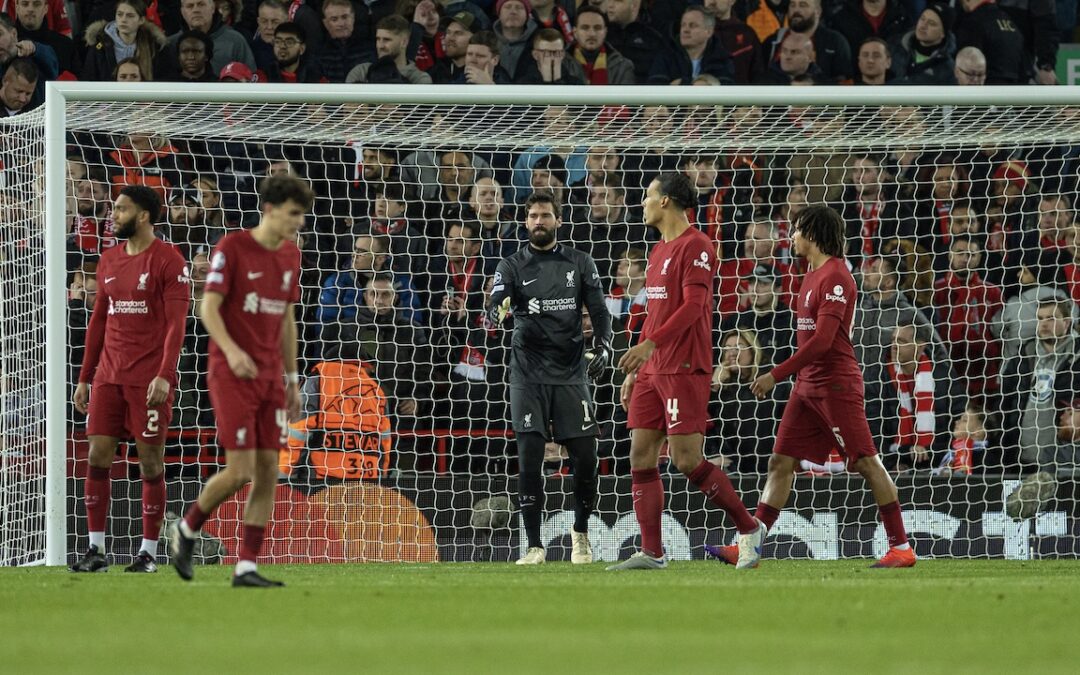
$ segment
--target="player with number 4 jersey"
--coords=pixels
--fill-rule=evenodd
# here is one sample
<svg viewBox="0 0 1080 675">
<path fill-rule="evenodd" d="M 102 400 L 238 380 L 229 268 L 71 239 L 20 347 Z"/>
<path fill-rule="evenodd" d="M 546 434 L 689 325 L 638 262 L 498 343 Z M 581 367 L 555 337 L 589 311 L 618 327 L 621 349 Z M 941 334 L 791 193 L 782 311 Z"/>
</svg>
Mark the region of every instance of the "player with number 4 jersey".
<svg viewBox="0 0 1080 675">
<path fill-rule="evenodd" d="M 89 464 L 84 490 L 90 544 L 82 558 L 69 568 L 74 572 L 107 572 L 104 538 L 111 491 L 110 475 L 119 440 L 133 438 L 139 458 L 142 483 L 143 542 L 127 572 L 155 573 L 155 557 L 165 505 L 163 464 L 165 439 L 171 419 L 177 367 L 190 299 L 189 269 L 176 249 L 153 235 L 162 204 L 155 192 L 141 185 L 121 189 L 114 206 L 115 235 L 126 242 L 104 252 L 97 267 L 98 292 L 87 332 L 84 359 L 72 402 L 78 411 L 88 413 L 87 432 L 90 441 Z"/>
<path fill-rule="evenodd" d="M 286 175 L 267 178 L 260 186 L 261 220 L 255 229 L 229 234 L 219 242 L 212 256 L 200 315 L 211 339 L 207 382 L 217 424 L 218 440 L 226 451 L 226 468 L 213 476 L 171 534 L 174 567 L 185 581 L 193 577 L 193 548 L 197 532 L 216 507 L 250 482 L 251 488 L 244 512 L 244 524 L 239 559 L 232 579 L 233 586 L 267 587 L 284 585 L 260 576 L 256 563 L 274 505 L 279 450 L 286 444 L 289 418 L 299 415 L 299 377 L 297 371 L 297 330 L 293 304 L 299 301 L 300 252 L 294 241 L 315 198 L 309 186 L 298 178 Z"/>
<path fill-rule="evenodd" d="M 628 425 L 632 430 L 630 455 L 634 511 L 641 530 L 641 550 L 608 570 L 659 569 L 666 567 L 660 528 L 664 497 L 658 466 L 660 448 L 666 440 L 674 465 L 715 504 L 731 516 L 740 534 L 739 568 L 756 567 L 765 528 L 748 513 L 724 471 L 704 458 L 702 452 L 713 361 L 711 339 L 713 298 L 717 263 L 712 241 L 687 221 L 686 210 L 697 205 L 697 193 L 687 177 L 681 174 L 665 174 L 650 183 L 643 203 L 645 224 L 657 229 L 663 238 L 650 253 L 646 274 L 646 316 L 641 342 L 625 353 L 618 366 L 627 373 L 620 399 L 628 414 Z"/>
</svg>

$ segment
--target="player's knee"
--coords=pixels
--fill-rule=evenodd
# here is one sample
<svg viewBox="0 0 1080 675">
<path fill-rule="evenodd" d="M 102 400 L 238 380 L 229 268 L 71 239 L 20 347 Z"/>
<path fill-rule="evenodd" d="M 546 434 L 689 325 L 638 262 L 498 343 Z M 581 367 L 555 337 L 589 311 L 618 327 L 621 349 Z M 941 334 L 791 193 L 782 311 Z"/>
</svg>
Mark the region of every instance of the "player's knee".
<svg viewBox="0 0 1080 675">
<path fill-rule="evenodd" d="M 88 461 L 91 466 L 98 468 L 106 468 L 110 467 L 115 457 L 116 452 L 116 448 L 107 444 L 91 443 L 88 455 Z"/>
<path fill-rule="evenodd" d="M 147 480 L 152 480 L 161 476 L 164 470 L 164 462 L 159 458 L 156 457 L 152 458 L 140 458 L 140 474 L 142 479 Z"/>
<path fill-rule="evenodd" d="M 770 456 L 768 464 L 768 474 L 784 476 L 794 473 L 796 467 L 796 463 L 795 459 L 784 455 L 774 454 Z"/>
<path fill-rule="evenodd" d="M 700 464 L 702 459 L 700 452 L 694 452 L 685 451 L 681 452 L 672 452 L 672 460 L 678 470 L 682 473 L 688 475 L 694 471 Z"/>
</svg>

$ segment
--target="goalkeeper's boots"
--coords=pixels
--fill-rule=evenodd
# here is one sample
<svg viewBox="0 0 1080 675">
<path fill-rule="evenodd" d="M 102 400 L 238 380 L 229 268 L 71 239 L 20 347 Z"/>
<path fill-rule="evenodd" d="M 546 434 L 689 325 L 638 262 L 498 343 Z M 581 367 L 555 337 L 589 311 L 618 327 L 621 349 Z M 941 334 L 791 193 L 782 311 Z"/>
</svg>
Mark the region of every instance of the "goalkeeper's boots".
<svg viewBox="0 0 1080 675">
<path fill-rule="evenodd" d="M 587 533 L 578 532 L 571 529 L 571 537 L 572 545 L 571 560 L 572 564 L 588 564 L 592 563 L 594 559 L 591 544 Z"/>
<path fill-rule="evenodd" d="M 667 566 L 667 562 L 664 556 L 657 558 L 650 556 L 643 551 L 639 551 L 626 560 L 616 564 L 608 566 L 605 570 L 610 571 L 637 570 L 652 570 L 665 569 Z"/>
<path fill-rule="evenodd" d="M 738 545 L 723 545 L 719 546 L 705 545 L 705 550 L 708 557 L 715 559 L 729 565 L 736 565 L 738 560 Z"/>
<path fill-rule="evenodd" d="M 69 567 L 70 572 L 81 573 L 107 572 L 109 567 L 108 561 L 103 553 L 96 546 L 90 545 L 81 559 Z"/>
<path fill-rule="evenodd" d="M 195 540 L 184 535 L 178 521 L 172 525 L 169 535 L 171 557 L 174 568 L 180 577 L 187 581 L 192 580 L 194 572 L 193 567 L 193 555 Z"/>
<path fill-rule="evenodd" d="M 270 580 L 263 577 L 255 570 L 241 574 L 232 576 L 232 587 L 258 587 L 262 588 L 277 587 L 281 587 L 285 585 L 283 582 Z"/>
<path fill-rule="evenodd" d="M 154 557 L 145 551 L 140 551 L 132 563 L 124 569 L 125 572 L 134 573 L 155 573 L 159 570 L 156 565 Z"/>
<path fill-rule="evenodd" d="M 516 561 L 516 565 L 540 565 L 545 563 L 546 557 L 546 552 L 544 548 L 540 547 L 530 547 L 522 558 Z"/>
<path fill-rule="evenodd" d="M 870 568 L 906 568 L 915 566 L 917 559 L 913 548 L 909 548 L 902 550 L 892 546 L 887 553 Z"/>
<path fill-rule="evenodd" d="M 763 545 L 768 531 L 764 524 L 758 521 L 758 526 L 755 531 L 747 534 L 740 534 L 738 538 L 738 558 L 736 564 L 736 569 L 750 569 L 755 568 L 759 565 L 761 557 Z"/>
</svg>

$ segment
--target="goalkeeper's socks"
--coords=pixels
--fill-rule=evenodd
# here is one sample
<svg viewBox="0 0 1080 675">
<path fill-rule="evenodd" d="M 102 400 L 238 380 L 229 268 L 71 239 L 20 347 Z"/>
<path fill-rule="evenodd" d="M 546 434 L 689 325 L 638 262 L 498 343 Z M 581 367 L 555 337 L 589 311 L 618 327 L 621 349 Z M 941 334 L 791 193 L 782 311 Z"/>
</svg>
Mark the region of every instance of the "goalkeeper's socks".
<svg viewBox="0 0 1080 675">
<path fill-rule="evenodd" d="M 90 543 L 97 547 L 99 551 L 104 552 L 104 537 L 111 493 L 110 475 L 111 469 L 90 466 L 88 470 L 84 491 L 84 499 L 87 516 L 87 524 L 90 535 Z"/>
<path fill-rule="evenodd" d="M 664 492 L 658 469 L 654 467 L 647 469 L 632 469 L 632 496 L 634 509 L 641 533 L 641 548 L 646 555 L 656 558 L 664 557 L 660 525 L 664 501 Z"/>
<path fill-rule="evenodd" d="M 901 509 L 898 500 L 887 504 L 879 506 L 880 517 L 887 534 L 889 546 L 901 550 L 908 548 L 908 540 L 903 522 Z"/>
<path fill-rule="evenodd" d="M 759 502 L 755 512 L 755 518 L 766 526 L 767 530 L 771 530 L 782 511 L 764 502 Z"/>
<path fill-rule="evenodd" d="M 708 497 L 711 502 L 722 509 L 732 519 L 740 534 L 749 534 L 755 532 L 758 528 L 758 524 L 749 513 L 740 499 L 727 475 L 718 467 L 707 460 L 702 458 L 701 463 L 692 471 L 687 474 L 689 481 Z"/>
</svg>

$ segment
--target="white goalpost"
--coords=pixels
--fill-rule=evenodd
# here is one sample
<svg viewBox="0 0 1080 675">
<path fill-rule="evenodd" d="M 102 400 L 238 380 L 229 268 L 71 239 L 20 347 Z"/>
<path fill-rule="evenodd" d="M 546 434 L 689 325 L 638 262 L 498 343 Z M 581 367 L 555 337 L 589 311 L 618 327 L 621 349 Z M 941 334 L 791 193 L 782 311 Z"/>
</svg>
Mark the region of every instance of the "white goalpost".
<svg viewBox="0 0 1080 675">
<path fill-rule="evenodd" d="M 1080 554 L 1080 531 L 1074 517 L 1080 493 L 1080 410 L 1073 428 L 1071 383 L 1057 377 L 1068 367 L 1039 360 L 1038 308 L 1056 301 L 1069 321 L 1080 314 L 1080 253 L 1074 240 L 1080 164 L 1080 92 L 1070 87 L 612 87 L 268 85 L 50 82 L 44 110 L 0 122 L 0 246 L 0 376 L 0 564 L 66 564 L 85 543 L 85 516 L 79 499 L 86 466 L 84 422 L 70 408 L 80 323 L 85 319 L 97 255 L 114 242 L 108 208 L 118 187 L 138 181 L 159 191 L 165 204 L 161 235 L 179 246 L 196 273 L 217 235 L 257 222 L 257 180 L 276 171 L 292 171 L 311 181 L 319 200 L 301 235 L 305 264 L 301 354 L 308 379 L 306 421 L 293 426 L 266 551 L 267 562 L 509 560 L 523 550 L 515 506 L 516 462 L 504 384 L 505 334 L 482 323 L 484 288 L 499 258 L 521 246 L 519 208 L 532 189 L 551 189 L 564 205 L 560 239 L 596 257 L 624 350 L 640 331 L 639 279 L 653 236 L 642 227 L 637 206 L 646 183 L 661 171 L 685 171 L 703 199 L 691 218 L 715 240 L 719 254 L 714 393 L 705 454 L 726 466 L 746 504 L 756 504 L 787 388 L 763 404 L 744 396 L 744 378 L 791 353 L 800 267 L 787 246 L 789 220 L 807 203 L 829 203 L 847 219 L 850 261 L 861 292 L 853 338 L 867 381 L 867 412 L 883 456 L 897 477 L 904 515 L 920 556 L 1031 558 Z M 871 499 L 858 478 L 831 464 L 799 474 L 795 497 L 771 533 L 766 555 L 824 558 L 880 556 L 885 544 Z M 190 317 L 167 456 L 168 509 L 179 514 L 222 460 L 205 388 L 205 340 Z M 619 378 L 614 371 L 595 384 L 601 430 L 601 493 L 589 532 L 601 560 L 626 557 L 637 535 L 630 498 L 625 417 L 617 407 Z M 702 558 L 704 544 L 730 543 L 735 531 L 675 472 L 663 472 L 669 495 L 663 535 L 673 559 Z M 114 474 L 108 552 L 125 556 L 140 533 L 137 465 L 122 450 Z M 569 556 L 572 465 L 551 447 L 545 539 Z M 233 500 L 208 525 L 207 561 L 233 555 L 240 505 Z M 917 372 L 930 374 L 930 390 L 913 390 L 898 369 L 901 327 L 912 327 Z M 364 387 L 330 393 L 325 363 L 362 362 Z M 395 311 L 383 314 L 363 278 L 373 265 L 393 275 Z M 1061 363 L 1072 362 L 1076 324 L 1065 333 Z"/>
</svg>

